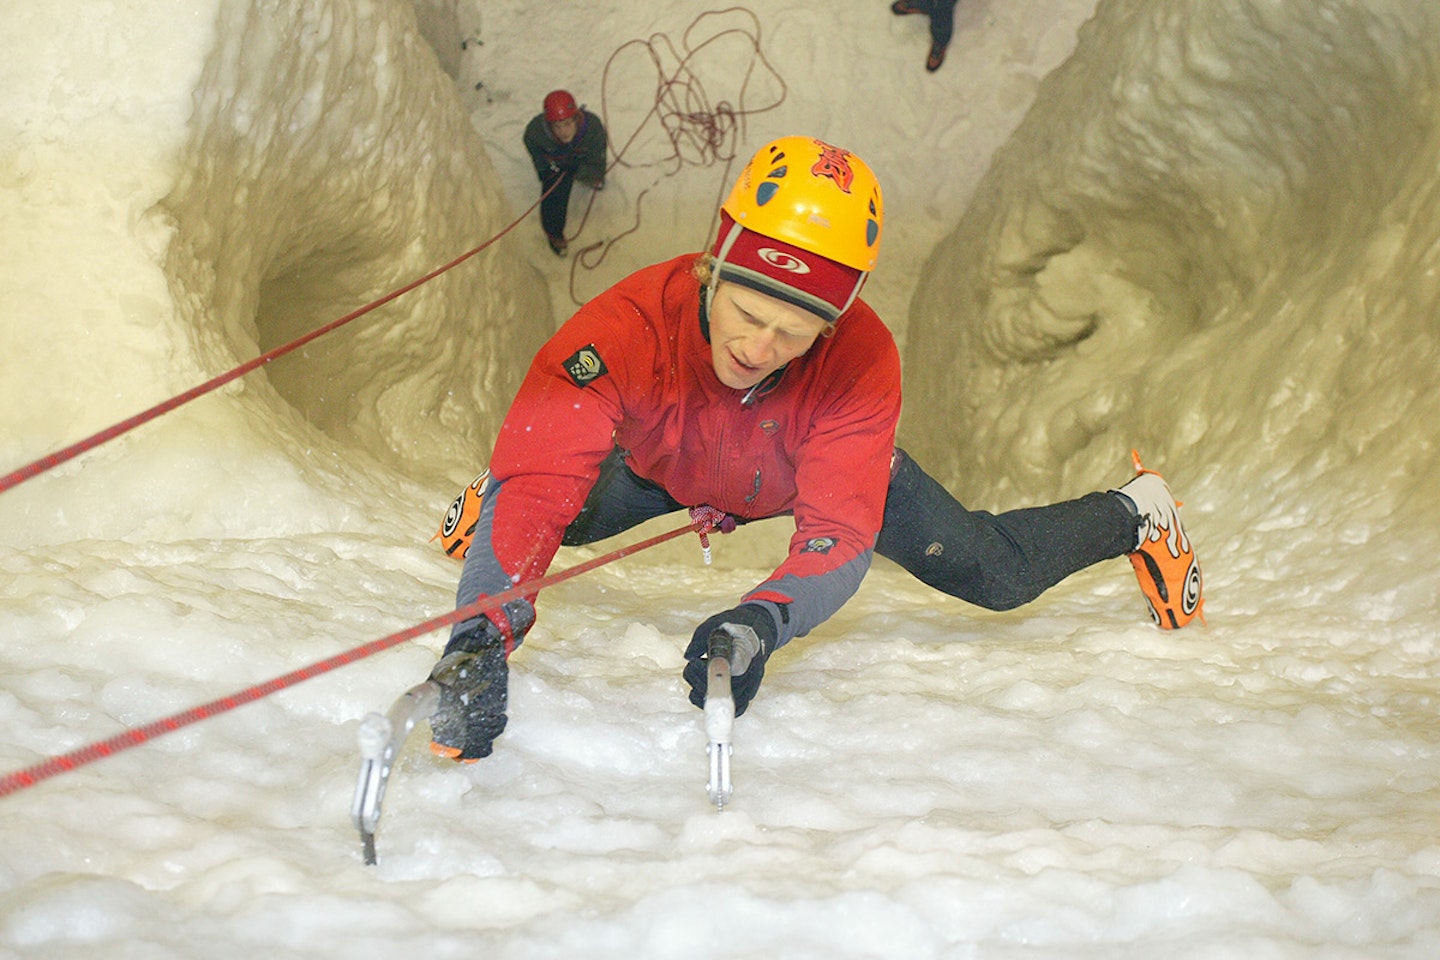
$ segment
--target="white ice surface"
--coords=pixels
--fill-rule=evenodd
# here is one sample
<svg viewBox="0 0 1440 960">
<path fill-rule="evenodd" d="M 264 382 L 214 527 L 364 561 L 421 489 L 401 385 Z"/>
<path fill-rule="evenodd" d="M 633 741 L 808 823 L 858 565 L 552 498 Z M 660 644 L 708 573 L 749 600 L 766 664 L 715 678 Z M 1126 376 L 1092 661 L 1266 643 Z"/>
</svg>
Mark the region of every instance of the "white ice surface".
<svg viewBox="0 0 1440 960">
<path fill-rule="evenodd" d="M 1428 958 L 1440 955 L 1440 655 L 1437 651 L 1440 249 L 1440 19 L 1431 0 L 962 0 L 947 64 L 926 75 L 924 20 L 891 16 L 883 0 L 782 0 L 714 15 L 701 3 L 210 2 L 5 5 L 0 18 L 0 471 L 21 467 L 356 308 L 486 241 L 522 214 L 538 193 L 518 137 L 548 88 L 568 86 L 629 146 L 581 229 L 588 194 L 576 189 L 572 249 L 617 240 L 574 269 L 550 255 L 532 214 L 483 254 L 326 339 L 0 495 L 0 772 L 17 770 L 309 665 L 449 610 L 459 568 L 427 541 L 451 494 L 474 474 L 534 346 L 581 300 L 640 264 L 702 246 L 733 164 L 773 135 L 812 131 L 860 152 L 881 172 L 888 204 L 886 251 L 867 291 L 906 348 L 905 443 L 974 507 L 1016 507 L 1122 482 L 1131 444 L 1174 485 L 1206 571 L 1208 625 L 1168 634 L 1151 627 L 1123 559 L 1084 571 L 1021 610 L 993 615 L 941 596 L 882 562 L 839 616 L 772 658 L 760 697 L 734 727 L 734 798 L 722 815 L 707 804 L 703 715 L 686 702 L 679 667 L 691 629 L 771 570 L 788 533 L 776 520 L 716 539 L 713 569 L 688 536 L 553 587 L 511 674 L 511 724 L 492 758 L 469 767 L 434 761 L 415 738 L 389 788 L 375 867 L 365 867 L 349 813 L 360 719 L 426 676 L 444 639 L 435 633 L 0 799 L 0 957 L 832 958 Z M 658 522 L 616 542 L 560 554 L 557 570 L 675 524 Z"/>
</svg>

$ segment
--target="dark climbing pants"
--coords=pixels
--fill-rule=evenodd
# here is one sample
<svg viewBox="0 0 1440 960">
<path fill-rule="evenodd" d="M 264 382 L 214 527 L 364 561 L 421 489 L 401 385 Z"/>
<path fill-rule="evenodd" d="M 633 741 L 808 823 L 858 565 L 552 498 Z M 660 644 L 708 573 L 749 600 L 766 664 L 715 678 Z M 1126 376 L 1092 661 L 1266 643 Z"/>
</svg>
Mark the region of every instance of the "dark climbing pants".
<svg viewBox="0 0 1440 960">
<path fill-rule="evenodd" d="M 883 522 L 875 549 L 925 583 L 949 595 L 991 610 L 1007 610 L 1027 603 L 1069 575 L 1102 560 L 1120 556 L 1134 546 L 1138 521 L 1117 495 L 1100 491 L 1072 500 L 997 514 L 968 510 L 906 454 L 897 449 Z M 572 546 L 603 540 L 647 520 L 685 508 L 658 485 L 635 475 L 623 462 L 623 451 L 616 450 L 602 465 L 600 476 L 577 517 L 565 531 L 562 543 Z"/>
<path fill-rule="evenodd" d="M 543 196 L 540 207 L 542 227 L 547 237 L 555 239 L 564 239 L 570 197 L 575 178 L 574 172 L 570 170 L 562 170 L 543 181 L 542 192 L 550 189 L 552 183 L 556 184 L 554 189 Z"/>
<path fill-rule="evenodd" d="M 1029 602 L 1067 576 L 1102 560 L 1119 556 L 1134 547 L 1138 521 L 1118 495 L 1098 491 L 1073 500 L 995 514 L 967 509 L 902 451 L 898 451 L 875 553 L 894 561 L 923 582 L 947 594 L 988 609 L 1005 611 Z"/>
</svg>

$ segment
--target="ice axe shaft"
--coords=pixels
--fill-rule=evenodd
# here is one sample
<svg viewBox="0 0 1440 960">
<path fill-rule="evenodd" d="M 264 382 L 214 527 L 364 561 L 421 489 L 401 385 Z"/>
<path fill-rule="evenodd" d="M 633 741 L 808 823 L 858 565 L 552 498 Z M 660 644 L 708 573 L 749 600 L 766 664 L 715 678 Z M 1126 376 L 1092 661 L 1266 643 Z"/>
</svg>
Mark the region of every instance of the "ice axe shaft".
<svg viewBox="0 0 1440 960">
<path fill-rule="evenodd" d="M 732 673 L 745 673 L 759 649 L 759 642 L 752 629 L 723 623 L 708 637 L 707 658 L 707 683 L 704 709 L 709 765 L 708 796 L 718 811 L 723 811 L 733 792 L 730 763 L 732 754 L 731 734 L 736 713 L 732 685 Z"/>
<path fill-rule="evenodd" d="M 361 758 L 361 767 L 352 806 L 352 818 L 361 836 L 363 857 L 367 866 L 377 863 L 374 837 L 378 827 L 385 790 L 396 761 L 408 736 L 417 723 L 431 716 L 439 702 L 440 690 L 436 683 L 427 680 L 409 690 L 396 701 L 387 714 L 369 712 L 362 720 L 358 735 Z"/>
<path fill-rule="evenodd" d="M 733 638 L 722 629 L 714 632 L 709 639 L 707 655 L 707 682 L 704 712 L 709 764 L 708 796 L 718 811 L 722 811 L 733 791 L 730 772 L 731 736 L 735 712 L 731 681 L 731 660 L 734 644 Z"/>
</svg>

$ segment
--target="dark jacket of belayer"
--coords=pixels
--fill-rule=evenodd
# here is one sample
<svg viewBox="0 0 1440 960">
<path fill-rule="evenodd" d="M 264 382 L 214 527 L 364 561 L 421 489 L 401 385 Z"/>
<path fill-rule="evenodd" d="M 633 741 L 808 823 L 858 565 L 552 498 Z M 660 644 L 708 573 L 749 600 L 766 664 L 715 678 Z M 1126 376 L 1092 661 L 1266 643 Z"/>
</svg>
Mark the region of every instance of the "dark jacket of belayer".
<svg viewBox="0 0 1440 960">
<path fill-rule="evenodd" d="M 586 109 L 579 112 L 579 129 L 569 144 L 562 143 L 555 138 L 543 114 L 536 115 L 528 124 L 523 136 L 523 142 L 532 160 L 537 176 L 542 183 L 546 183 L 557 173 L 570 172 L 579 182 L 594 185 L 602 180 L 607 166 L 607 135 L 600 118 Z"/>
</svg>

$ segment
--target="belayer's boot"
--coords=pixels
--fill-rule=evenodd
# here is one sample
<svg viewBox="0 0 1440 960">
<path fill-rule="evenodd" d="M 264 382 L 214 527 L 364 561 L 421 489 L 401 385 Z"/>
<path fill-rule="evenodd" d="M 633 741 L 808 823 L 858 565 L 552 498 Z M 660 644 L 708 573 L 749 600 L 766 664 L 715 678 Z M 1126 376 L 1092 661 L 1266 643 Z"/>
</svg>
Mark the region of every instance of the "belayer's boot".
<svg viewBox="0 0 1440 960">
<path fill-rule="evenodd" d="M 935 72 L 942 66 L 945 59 L 946 52 L 948 48 L 948 44 L 944 44 L 932 43 L 925 65 L 927 72 Z"/>
</svg>

